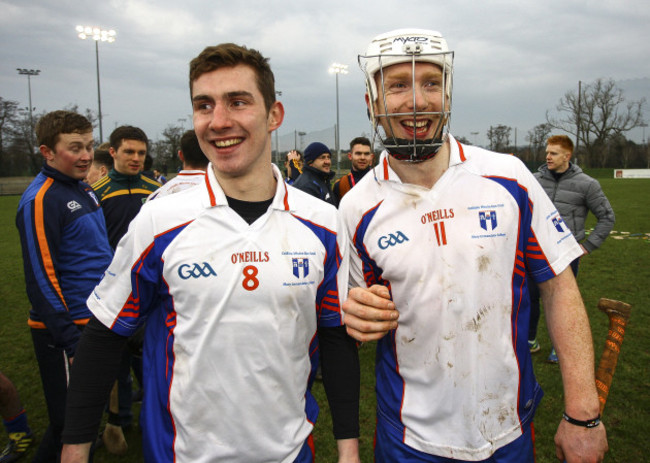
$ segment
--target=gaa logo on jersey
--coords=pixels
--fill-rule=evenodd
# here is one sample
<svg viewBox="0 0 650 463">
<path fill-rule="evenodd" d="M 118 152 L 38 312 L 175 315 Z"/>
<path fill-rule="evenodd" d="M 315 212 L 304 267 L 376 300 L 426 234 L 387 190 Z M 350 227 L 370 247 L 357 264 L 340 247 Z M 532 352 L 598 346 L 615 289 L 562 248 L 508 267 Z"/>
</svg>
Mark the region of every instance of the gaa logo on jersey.
<svg viewBox="0 0 650 463">
<path fill-rule="evenodd" d="M 186 280 L 192 278 L 196 279 L 204 277 L 217 276 L 216 272 L 215 272 L 208 262 L 204 262 L 201 264 L 197 263 L 191 264 L 183 264 L 179 266 L 178 270 L 178 274 L 180 278 Z"/>
<path fill-rule="evenodd" d="M 565 231 L 562 225 L 564 222 L 561 216 L 554 216 L 552 220 L 553 225 L 554 225 L 558 232 L 563 233 Z"/>
<path fill-rule="evenodd" d="M 497 216 L 496 211 L 492 210 L 488 211 L 481 211 L 477 214 L 479 214 L 479 221 L 481 228 L 487 231 L 493 231 L 497 226 Z"/>
<path fill-rule="evenodd" d="M 378 240 L 377 244 L 380 249 L 384 250 L 391 246 L 393 246 L 409 241 L 408 237 L 401 231 L 397 231 L 395 234 L 391 233 L 387 236 L 381 236 Z"/>
<path fill-rule="evenodd" d="M 82 208 L 82 207 L 77 201 L 73 200 L 72 200 L 67 203 L 67 205 L 68 209 L 72 212 Z"/>
<path fill-rule="evenodd" d="M 308 276 L 309 272 L 309 258 L 292 258 L 293 274 L 296 278 L 304 278 Z"/>
</svg>

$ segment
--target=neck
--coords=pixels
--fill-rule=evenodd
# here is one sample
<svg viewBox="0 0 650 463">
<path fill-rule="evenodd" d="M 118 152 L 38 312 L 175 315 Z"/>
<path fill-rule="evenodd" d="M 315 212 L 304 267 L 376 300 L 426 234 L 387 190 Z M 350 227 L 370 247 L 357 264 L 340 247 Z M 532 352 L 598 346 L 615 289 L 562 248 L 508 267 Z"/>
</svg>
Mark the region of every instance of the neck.
<svg viewBox="0 0 650 463">
<path fill-rule="evenodd" d="M 431 189 L 447 169 L 449 165 L 450 151 L 448 139 L 440 148 L 438 152 L 434 157 L 422 162 L 418 163 L 397 160 L 390 155 L 388 159 L 390 165 L 402 182 L 420 186 Z"/>
<path fill-rule="evenodd" d="M 255 202 L 264 201 L 275 196 L 277 182 L 270 165 L 268 170 L 265 174 L 259 175 L 249 175 L 238 177 L 232 177 L 221 175 L 213 166 L 213 171 L 218 181 L 226 196 L 243 201 Z"/>
</svg>

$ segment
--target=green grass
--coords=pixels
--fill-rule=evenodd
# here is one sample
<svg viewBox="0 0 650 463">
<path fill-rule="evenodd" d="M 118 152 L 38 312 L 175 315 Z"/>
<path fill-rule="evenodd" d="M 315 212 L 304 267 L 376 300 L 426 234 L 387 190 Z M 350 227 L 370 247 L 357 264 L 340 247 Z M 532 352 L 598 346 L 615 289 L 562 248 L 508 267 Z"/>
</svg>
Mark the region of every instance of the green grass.
<svg viewBox="0 0 650 463">
<path fill-rule="evenodd" d="M 578 280 L 591 322 L 597 361 L 601 355 L 608 328 L 607 317 L 596 308 L 600 297 L 616 299 L 632 304 L 632 314 L 603 419 L 608 431 L 610 450 L 605 461 L 623 463 L 648 461 L 650 453 L 648 412 L 650 408 L 650 319 L 647 306 L 650 301 L 650 272 L 648 262 L 650 255 L 650 239 L 636 236 L 616 240 L 612 235 L 597 252 L 582 259 Z M 0 263 L 0 368 L 17 385 L 32 425 L 38 435 L 42 435 L 47 422 L 40 381 L 26 320 L 29 306 L 24 287 L 21 252 L 14 220 L 18 196 L 0 197 L 0 252 L 2 256 Z M 551 347 L 543 319 L 538 332 L 543 351 L 533 356 L 536 374 L 546 393 L 535 420 L 538 463 L 556 462 L 553 439 L 563 408 L 561 380 L 558 366 L 544 363 Z M 616 232 L 650 233 L 650 215 L 647 209 L 650 196 L 650 180 L 600 178 L 600 182 L 616 213 Z M 367 343 L 360 348 L 362 371 L 361 410 L 361 453 L 363 462 L 372 462 L 372 445 L 375 419 L 374 378 L 374 343 Z M 316 382 L 314 392 L 322 407 L 315 434 L 318 462 L 323 463 L 336 462 L 335 444 L 331 434 L 331 424 L 321 383 Z M 102 449 L 95 455 L 95 462 L 142 462 L 137 430 L 126 435 L 131 447 L 126 457 L 110 456 Z M 589 220 L 588 227 L 593 226 L 594 220 Z"/>
</svg>

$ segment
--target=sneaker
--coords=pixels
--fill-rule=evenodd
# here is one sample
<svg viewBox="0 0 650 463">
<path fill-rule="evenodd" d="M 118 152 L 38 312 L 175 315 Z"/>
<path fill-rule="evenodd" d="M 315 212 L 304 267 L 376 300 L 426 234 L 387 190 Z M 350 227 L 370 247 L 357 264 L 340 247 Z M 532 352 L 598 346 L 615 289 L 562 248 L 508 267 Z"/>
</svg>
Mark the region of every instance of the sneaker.
<svg viewBox="0 0 650 463">
<path fill-rule="evenodd" d="M 548 358 L 547 357 L 547 362 L 550 363 L 554 364 L 558 364 L 559 362 L 557 355 L 554 348 L 553 348 Z"/>
<path fill-rule="evenodd" d="M 539 352 L 541 348 L 539 343 L 537 339 L 533 339 L 535 340 L 529 340 L 528 342 L 530 353 L 534 353 Z"/>
<path fill-rule="evenodd" d="M 27 449 L 31 446 L 34 441 L 33 433 L 18 432 L 9 434 L 9 441 L 0 455 L 0 463 L 10 463 L 16 461 L 26 453 Z"/>
</svg>

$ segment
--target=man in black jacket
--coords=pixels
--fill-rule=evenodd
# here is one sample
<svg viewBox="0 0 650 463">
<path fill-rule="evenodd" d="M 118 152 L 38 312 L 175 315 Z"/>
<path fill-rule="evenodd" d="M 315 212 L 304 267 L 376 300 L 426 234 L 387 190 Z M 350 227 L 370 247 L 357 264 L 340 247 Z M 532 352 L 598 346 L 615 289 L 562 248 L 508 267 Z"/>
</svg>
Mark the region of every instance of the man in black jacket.
<svg viewBox="0 0 650 463">
<path fill-rule="evenodd" d="M 318 142 L 313 142 L 305 149 L 304 156 L 305 165 L 302 173 L 296 180 L 293 186 L 337 207 L 337 203 L 333 195 L 331 187 L 331 181 L 335 174 L 331 169 L 331 153 L 328 147 L 322 143 Z"/>
</svg>

